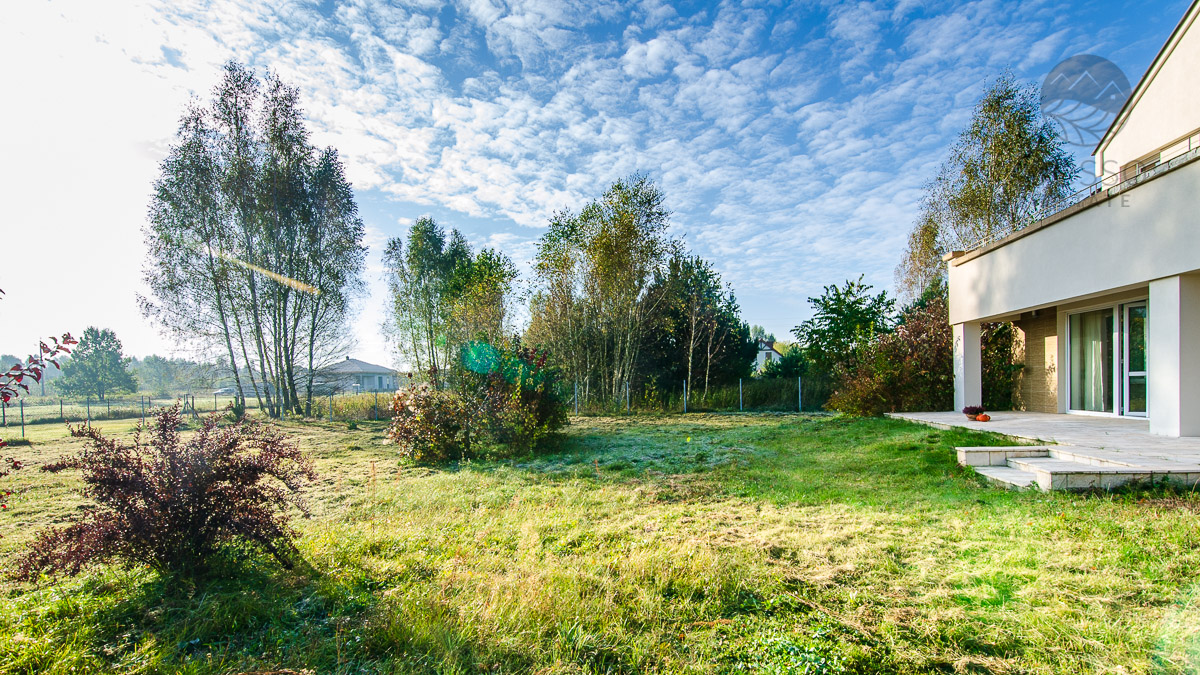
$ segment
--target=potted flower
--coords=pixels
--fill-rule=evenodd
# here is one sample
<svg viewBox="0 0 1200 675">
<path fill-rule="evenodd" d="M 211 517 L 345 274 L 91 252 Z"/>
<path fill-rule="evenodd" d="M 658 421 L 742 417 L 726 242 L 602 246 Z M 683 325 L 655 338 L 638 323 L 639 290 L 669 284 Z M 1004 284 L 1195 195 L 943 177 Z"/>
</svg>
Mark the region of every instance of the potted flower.
<svg viewBox="0 0 1200 675">
<path fill-rule="evenodd" d="M 967 406 L 962 409 L 962 411 L 968 419 L 974 421 L 976 420 L 978 416 L 985 413 L 985 409 L 981 406 Z"/>
</svg>

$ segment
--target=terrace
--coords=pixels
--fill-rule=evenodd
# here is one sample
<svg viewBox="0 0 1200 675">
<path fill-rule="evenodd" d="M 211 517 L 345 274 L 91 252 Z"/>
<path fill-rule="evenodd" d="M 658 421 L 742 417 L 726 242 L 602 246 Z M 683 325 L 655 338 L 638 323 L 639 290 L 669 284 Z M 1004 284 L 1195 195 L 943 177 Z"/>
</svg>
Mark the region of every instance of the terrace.
<svg viewBox="0 0 1200 675">
<path fill-rule="evenodd" d="M 1108 489 L 1130 483 L 1164 481 L 1190 488 L 1200 483 L 1200 438 L 1168 437 L 1150 434 L 1148 420 L 1122 417 L 1015 412 L 991 412 L 991 422 L 974 422 L 957 412 L 895 413 L 890 416 L 941 428 L 961 428 L 998 433 L 1029 442 L 1025 445 L 985 448 L 957 447 L 959 464 L 973 468 L 996 484 L 1018 488 L 1038 487 L 1043 490 L 1074 489 Z"/>
</svg>

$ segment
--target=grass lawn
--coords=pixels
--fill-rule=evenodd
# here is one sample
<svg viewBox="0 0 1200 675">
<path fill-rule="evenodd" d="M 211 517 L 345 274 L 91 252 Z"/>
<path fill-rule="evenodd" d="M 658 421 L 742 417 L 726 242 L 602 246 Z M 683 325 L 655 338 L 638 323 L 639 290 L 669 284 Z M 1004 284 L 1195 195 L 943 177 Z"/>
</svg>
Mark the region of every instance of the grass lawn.
<svg viewBox="0 0 1200 675">
<path fill-rule="evenodd" d="M 893 672 L 1184 673 L 1200 669 L 1200 496 L 1159 489 L 1108 494 L 1017 493 L 991 488 L 954 463 L 953 446 L 1003 444 L 998 436 L 934 430 L 895 420 L 852 420 L 824 415 L 699 415 L 575 420 L 558 449 L 532 458 L 437 468 L 399 464 L 378 423 L 285 425 L 315 458 L 322 480 L 310 490 L 313 518 L 298 522 L 306 565 L 287 572 L 252 554 L 232 555 L 201 581 L 163 579 L 145 570 L 109 568 L 37 586 L 0 582 L 0 672 L 239 673 L 291 669 L 316 673 L 889 673 Z M 15 496 L 1 523 L 0 558 L 5 567 L 37 529 L 60 521 L 78 504 L 76 476 L 38 472 L 36 466 L 78 446 L 55 424 L 33 428 L 31 446 L 12 449 L 32 466 L 4 480 Z M 105 422 L 113 432 L 128 432 L 130 423 Z"/>
</svg>

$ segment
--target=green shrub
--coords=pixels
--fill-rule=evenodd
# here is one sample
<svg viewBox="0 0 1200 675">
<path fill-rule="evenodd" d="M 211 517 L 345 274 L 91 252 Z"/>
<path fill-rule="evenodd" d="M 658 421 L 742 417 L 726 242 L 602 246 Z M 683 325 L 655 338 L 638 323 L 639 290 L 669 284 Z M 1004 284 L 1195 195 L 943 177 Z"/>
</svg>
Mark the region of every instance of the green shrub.
<svg viewBox="0 0 1200 675">
<path fill-rule="evenodd" d="M 458 392 L 438 390 L 426 383 L 396 392 L 391 402 L 392 418 L 388 433 L 389 438 L 400 446 L 402 456 L 420 462 L 439 462 L 466 457 L 469 450 L 469 441 L 467 425 L 468 411 Z"/>
<path fill-rule="evenodd" d="M 453 377 L 469 407 L 477 414 L 484 436 L 505 447 L 492 449 L 493 454 L 514 454 L 533 450 L 545 439 L 566 425 L 568 403 L 559 371 L 548 365 L 548 351 L 531 348 L 505 345 L 499 347 L 486 343 L 474 342 L 464 346 Z"/>
<path fill-rule="evenodd" d="M 990 410 L 1011 410 L 1014 406 L 1018 376 L 1024 365 L 1015 361 L 1018 350 L 1017 328 L 1011 323 L 987 323 L 982 326 L 981 343 L 981 374 L 982 404 Z"/>
<path fill-rule="evenodd" d="M 246 414 L 246 408 L 245 399 L 242 397 L 236 397 L 229 407 L 229 415 L 234 423 L 244 419 Z"/>
<path fill-rule="evenodd" d="M 428 385 L 420 385 L 397 393 L 392 400 L 392 421 L 388 436 L 401 447 L 404 456 L 419 461 L 437 462 L 456 459 L 467 459 L 485 453 L 490 456 L 508 456 L 531 451 L 566 424 L 568 407 L 558 371 L 548 365 L 545 350 L 472 342 L 465 346 L 448 379 L 449 389 L 440 390 Z"/>
</svg>

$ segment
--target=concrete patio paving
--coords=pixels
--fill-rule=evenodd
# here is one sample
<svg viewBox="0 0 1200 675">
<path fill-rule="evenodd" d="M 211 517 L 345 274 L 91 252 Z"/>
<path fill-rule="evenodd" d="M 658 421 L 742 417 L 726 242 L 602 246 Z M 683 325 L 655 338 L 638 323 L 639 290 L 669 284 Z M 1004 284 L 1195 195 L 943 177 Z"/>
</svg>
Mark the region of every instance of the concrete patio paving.
<svg viewBox="0 0 1200 675">
<path fill-rule="evenodd" d="M 995 482 L 1018 487 L 1029 487 L 1035 484 L 1045 490 L 1062 489 L 1109 488 L 1133 481 L 1166 479 L 1179 484 L 1195 486 L 1200 479 L 1200 438 L 1172 438 L 1149 434 L 1149 423 L 1143 419 L 1020 412 L 995 412 L 990 422 L 973 422 L 958 412 L 929 412 L 925 413 L 895 413 L 888 416 L 943 428 L 957 427 L 997 433 L 1032 442 L 1040 446 L 1035 453 L 1033 448 L 958 448 L 959 462 L 975 469 Z"/>
</svg>

